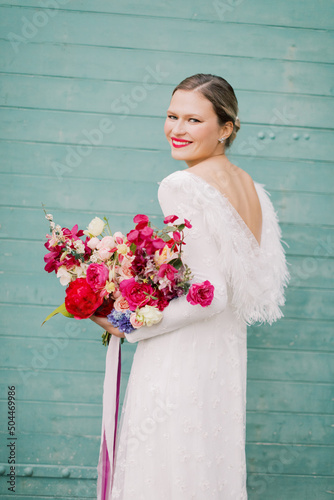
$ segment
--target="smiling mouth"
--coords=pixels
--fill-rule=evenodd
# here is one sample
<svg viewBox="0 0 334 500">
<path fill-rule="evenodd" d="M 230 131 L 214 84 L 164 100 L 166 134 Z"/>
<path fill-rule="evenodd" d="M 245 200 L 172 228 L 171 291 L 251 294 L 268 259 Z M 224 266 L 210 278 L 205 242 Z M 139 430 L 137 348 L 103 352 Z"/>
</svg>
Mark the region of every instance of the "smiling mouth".
<svg viewBox="0 0 334 500">
<path fill-rule="evenodd" d="M 191 142 L 193 141 L 188 141 L 177 139 L 173 137 L 171 139 L 173 147 L 178 148 L 186 147 L 187 146 L 193 143 Z"/>
</svg>

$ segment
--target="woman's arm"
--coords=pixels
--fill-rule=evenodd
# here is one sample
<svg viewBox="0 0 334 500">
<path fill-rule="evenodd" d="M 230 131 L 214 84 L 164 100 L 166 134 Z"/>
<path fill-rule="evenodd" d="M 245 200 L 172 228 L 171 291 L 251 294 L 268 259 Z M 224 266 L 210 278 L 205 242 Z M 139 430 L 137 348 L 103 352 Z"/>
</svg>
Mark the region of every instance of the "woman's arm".
<svg viewBox="0 0 334 500">
<path fill-rule="evenodd" d="M 196 322 L 202 321 L 224 310 L 227 302 L 227 291 L 226 280 L 217 263 L 219 258 L 217 247 L 212 234 L 208 234 L 202 207 L 195 209 L 190 193 L 185 198 L 183 189 L 178 189 L 178 185 L 170 187 L 164 186 L 159 191 L 159 200 L 165 216 L 174 214 L 180 216 L 180 224 L 185 217 L 190 220 L 193 227 L 189 229 L 185 228 L 185 244 L 183 248 L 183 262 L 189 266 L 193 275 L 192 283 L 200 283 L 208 279 L 214 287 L 214 298 L 210 306 L 204 307 L 188 303 L 185 296 L 173 299 L 163 312 L 163 318 L 161 322 L 150 327 L 142 327 L 124 336 L 131 343 L 175 330 Z"/>
</svg>

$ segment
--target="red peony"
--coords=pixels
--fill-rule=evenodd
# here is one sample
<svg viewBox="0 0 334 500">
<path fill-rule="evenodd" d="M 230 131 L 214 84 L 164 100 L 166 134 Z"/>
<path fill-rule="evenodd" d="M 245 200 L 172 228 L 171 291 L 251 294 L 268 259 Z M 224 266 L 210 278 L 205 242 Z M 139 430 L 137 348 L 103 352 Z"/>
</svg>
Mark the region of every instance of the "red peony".
<svg viewBox="0 0 334 500">
<path fill-rule="evenodd" d="M 74 316 L 75 319 L 85 319 L 90 317 L 103 302 L 103 297 L 99 294 L 94 292 L 87 282 L 86 278 L 79 278 L 69 284 L 66 290 L 65 305 L 67 311 Z"/>
<path fill-rule="evenodd" d="M 155 300 L 151 298 L 150 295 L 153 295 L 154 289 L 149 285 L 144 283 L 140 283 L 136 282 L 134 278 L 123 280 L 120 284 L 120 291 L 124 298 L 128 301 L 130 310 L 134 310 L 138 307 L 143 307 L 146 305 L 154 305 Z"/>
<path fill-rule="evenodd" d="M 207 307 L 211 304 L 214 297 L 214 286 L 207 280 L 202 283 L 196 284 L 192 284 L 190 288 L 186 298 L 189 303 L 193 305 L 199 304 L 203 307 Z"/>
<path fill-rule="evenodd" d="M 98 317 L 107 317 L 111 312 L 114 306 L 115 299 L 111 296 L 107 298 L 104 298 L 102 305 L 94 312 L 94 315 Z"/>
</svg>

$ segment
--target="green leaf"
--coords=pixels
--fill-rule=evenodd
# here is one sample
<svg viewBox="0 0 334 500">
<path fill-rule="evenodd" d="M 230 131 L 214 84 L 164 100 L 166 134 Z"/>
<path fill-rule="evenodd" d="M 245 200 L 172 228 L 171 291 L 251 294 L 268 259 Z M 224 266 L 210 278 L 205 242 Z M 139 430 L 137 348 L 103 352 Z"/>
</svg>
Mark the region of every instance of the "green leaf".
<svg viewBox="0 0 334 500">
<path fill-rule="evenodd" d="M 181 231 L 185 228 L 185 224 L 184 223 L 179 225 L 178 226 L 178 230 Z"/>
<path fill-rule="evenodd" d="M 167 226 L 163 229 L 167 232 L 174 232 L 178 230 L 178 228 L 173 226 L 167 225 L 169 226 Z"/>
<path fill-rule="evenodd" d="M 135 253 L 137 247 L 135 243 L 132 243 L 130 247 L 131 252 Z"/>
<path fill-rule="evenodd" d="M 162 234 L 161 237 L 165 243 L 166 242 L 169 241 L 171 238 L 171 236 L 167 234 Z"/>
<path fill-rule="evenodd" d="M 65 302 L 58 307 L 51 313 L 47 316 L 45 320 L 43 321 L 42 326 L 51 318 L 55 315 L 59 313 L 67 317 L 73 318 L 74 316 L 67 311 L 65 306 Z"/>
<path fill-rule="evenodd" d="M 174 259 L 173 259 L 169 261 L 168 260 L 168 264 L 172 265 L 175 269 L 180 269 L 182 265 L 182 260 L 180 258 L 176 258 Z"/>
</svg>

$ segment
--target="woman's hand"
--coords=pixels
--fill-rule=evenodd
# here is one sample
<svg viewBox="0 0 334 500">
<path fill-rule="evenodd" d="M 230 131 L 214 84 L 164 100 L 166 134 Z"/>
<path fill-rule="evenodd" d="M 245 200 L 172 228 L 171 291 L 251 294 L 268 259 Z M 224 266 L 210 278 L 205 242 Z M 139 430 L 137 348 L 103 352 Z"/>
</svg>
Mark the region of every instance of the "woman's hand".
<svg viewBox="0 0 334 500">
<path fill-rule="evenodd" d="M 116 336 L 120 338 L 125 338 L 125 334 L 122 332 L 117 328 L 113 327 L 106 317 L 100 317 L 93 315 L 90 318 L 91 320 L 100 326 L 109 333 Z"/>
</svg>

